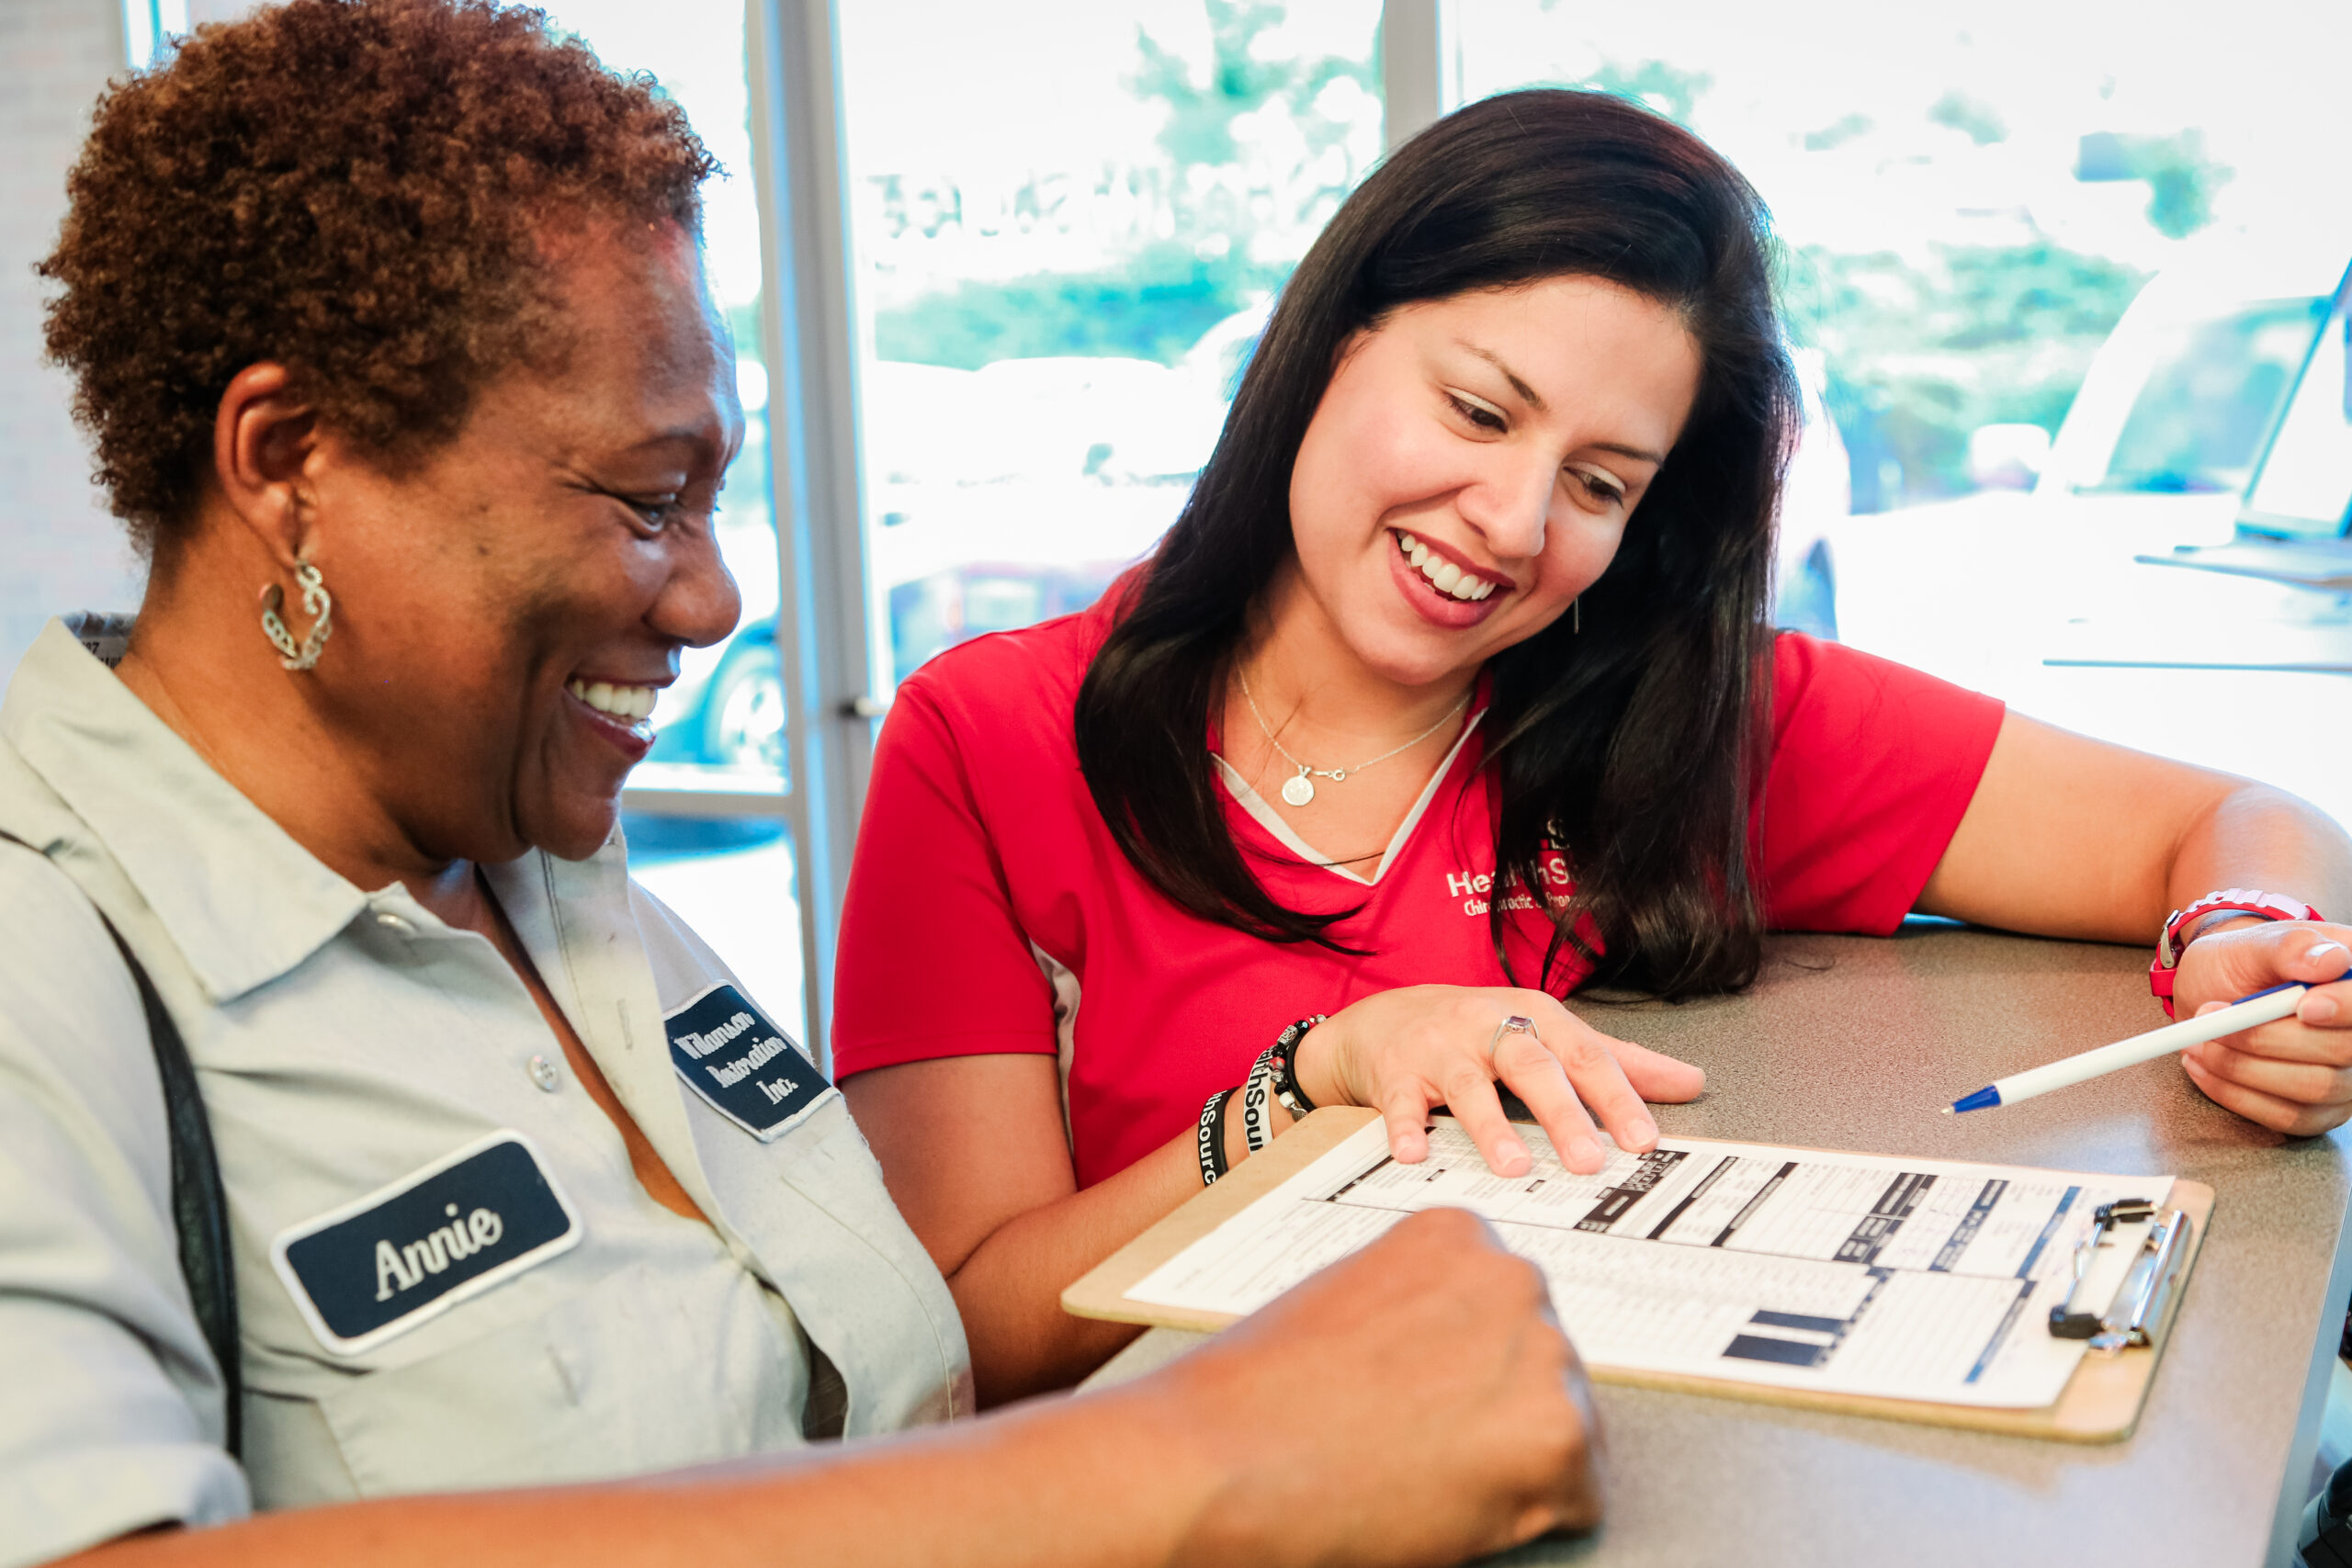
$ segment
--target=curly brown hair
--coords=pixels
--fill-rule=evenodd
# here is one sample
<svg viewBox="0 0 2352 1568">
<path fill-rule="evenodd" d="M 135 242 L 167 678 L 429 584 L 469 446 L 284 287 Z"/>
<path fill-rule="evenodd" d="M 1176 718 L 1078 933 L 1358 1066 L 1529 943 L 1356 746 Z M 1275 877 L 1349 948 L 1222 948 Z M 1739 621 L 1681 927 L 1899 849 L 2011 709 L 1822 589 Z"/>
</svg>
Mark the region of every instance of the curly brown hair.
<svg viewBox="0 0 2352 1568">
<path fill-rule="evenodd" d="M 407 468 L 457 434 L 482 386 L 505 370 L 560 355 L 543 239 L 601 220 L 699 229 L 699 186 L 718 165 L 650 76 L 610 73 L 583 44 L 553 35 L 544 13 L 481 0 L 292 0 L 241 21 L 198 28 L 164 64 L 114 83 L 98 103 L 89 141 L 69 177 L 70 207 L 56 250 L 37 271 L 64 287 L 47 307 L 48 354 L 76 376 L 75 417 L 96 442 L 96 474 L 143 553 L 169 552 L 209 471 L 216 409 L 232 378 L 255 362 L 282 363 L 326 425 L 392 472 Z"/>
</svg>

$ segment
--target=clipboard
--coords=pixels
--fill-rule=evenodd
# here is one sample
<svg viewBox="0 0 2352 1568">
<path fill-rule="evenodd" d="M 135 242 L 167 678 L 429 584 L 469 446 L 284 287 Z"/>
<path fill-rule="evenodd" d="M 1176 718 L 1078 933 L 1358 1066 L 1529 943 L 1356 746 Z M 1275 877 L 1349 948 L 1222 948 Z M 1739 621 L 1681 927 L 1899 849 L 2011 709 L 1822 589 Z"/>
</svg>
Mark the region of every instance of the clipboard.
<svg viewBox="0 0 2352 1568">
<path fill-rule="evenodd" d="M 2054 1404 L 2038 1409 L 2004 1409 L 1811 1391 L 1587 1363 L 1592 1382 L 2086 1444 L 2111 1443 L 2132 1435 L 2206 1235 L 2215 1196 L 2211 1186 L 2176 1179 L 2166 1208 L 2190 1222 L 2159 1312 L 2144 1328 L 2149 1344 L 2109 1354 L 2087 1353 Z M 1125 1293 L 1176 1255 L 1283 1184 L 1379 1115 L 1374 1109 L 1329 1106 L 1317 1111 L 1276 1142 L 1195 1196 L 1065 1290 L 1060 1303 L 1073 1316 L 1213 1333 L 1238 1320 L 1231 1314 L 1132 1302 Z"/>
</svg>

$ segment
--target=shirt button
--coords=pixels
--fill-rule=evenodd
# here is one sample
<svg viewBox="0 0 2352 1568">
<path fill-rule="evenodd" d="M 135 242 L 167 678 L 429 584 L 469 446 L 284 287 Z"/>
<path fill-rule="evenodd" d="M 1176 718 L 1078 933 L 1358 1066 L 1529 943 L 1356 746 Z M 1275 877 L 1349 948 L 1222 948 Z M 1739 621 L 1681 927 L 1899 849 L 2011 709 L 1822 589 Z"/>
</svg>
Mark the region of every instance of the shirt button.
<svg viewBox="0 0 2352 1568">
<path fill-rule="evenodd" d="M 377 914 L 375 918 L 379 927 L 401 936 L 414 935 L 415 929 L 412 923 L 397 914 L 383 912 Z"/>
<path fill-rule="evenodd" d="M 557 1092 L 561 1081 L 559 1070 L 544 1055 L 535 1055 L 529 1058 L 526 1068 L 530 1079 L 542 1090 L 550 1093 Z"/>
</svg>

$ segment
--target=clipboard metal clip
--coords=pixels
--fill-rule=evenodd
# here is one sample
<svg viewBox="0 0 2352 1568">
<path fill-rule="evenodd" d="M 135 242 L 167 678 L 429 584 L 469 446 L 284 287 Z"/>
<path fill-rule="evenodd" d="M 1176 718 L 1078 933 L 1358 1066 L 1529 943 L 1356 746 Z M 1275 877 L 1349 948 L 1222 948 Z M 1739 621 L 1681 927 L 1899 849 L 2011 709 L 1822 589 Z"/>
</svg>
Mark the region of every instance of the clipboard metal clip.
<svg viewBox="0 0 2352 1568">
<path fill-rule="evenodd" d="M 2073 1259 L 2073 1277 L 2065 1300 L 2050 1310 L 2050 1333 L 2061 1338 L 2090 1339 L 2105 1328 L 2100 1313 L 2075 1307 L 2075 1299 L 2093 1268 L 2098 1249 L 2107 1244 L 2109 1236 L 2119 1225 L 2145 1224 L 2154 1216 L 2156 1207 L 2147 1200 L 2129 1197 L 2098 1205 L 2094 1212 L 2094 1226 L 2075 1248 Z"/>
<path fill-rule="evenodd" d="M 2112 1356 L 2127 1348 L 2145 1348 L 2152 1343 L 2152 1328 L 2161 1321 L 2184 1258 L 2192 1222 L 2187 1214 L 2177 1210 L 2154 1224 L 2117 1300 L 2129 1307 L 2120 1323 L 2111 1316 L 2089 1343 L 2093 1350 Z"/>
<path fill-rule="evenodd" d="M 2105 1315 L 2073 1309 L 2073 1287 L 2066 1301 L 2051 1311 L 2051 1332 L 2062 1337 L 2088 1339 L 2091 1349 L 2109 1356 L 2152 1344 L 2152 1327 L 2161 1321 L 2186 1251 L 2193 1222 L 2177 1208 L 2151 1224 L 2127 1275 Z M 2114 1224 L 2144 1222 L 2154 1214 L 2154 1205 L 2137 1201 L 2132 1204 L 2102 1205 L 2097 1215 L 2100 1223 L 2077 1251 L 2075 1289 L 2088 1271 L 2090 1253 Z"/>
</svg>

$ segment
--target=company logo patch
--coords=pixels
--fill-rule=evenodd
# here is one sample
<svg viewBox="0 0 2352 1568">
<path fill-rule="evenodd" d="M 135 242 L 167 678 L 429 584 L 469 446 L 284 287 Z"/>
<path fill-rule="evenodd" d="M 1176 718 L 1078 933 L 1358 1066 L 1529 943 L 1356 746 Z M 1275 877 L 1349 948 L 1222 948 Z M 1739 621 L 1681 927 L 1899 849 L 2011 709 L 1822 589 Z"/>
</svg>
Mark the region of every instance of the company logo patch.
<svg viewBox="0 0 2352 1568">
<path fill-rule="evenodd" d="M 763 1141 L 771 1141 L 805 1118 L 833 1089 L 790 1039 L 754 1008 L 733 986 L 722 983 L 709 987 L 664 1018 L 673 1060 L 681 1077 L 718 1112 Z"/>
<path fill-rule="evenodd" d="M 272 1243 L 272 1263 L 312 1332 L 329 1350 L 340 1355 L 360 1354 L 579 1244 L 582 1224 L 530 1140 L 518 1131 L 501 1130 L 467 1145 L 383 1189 L 282 1232 Z"/>
</svg>

